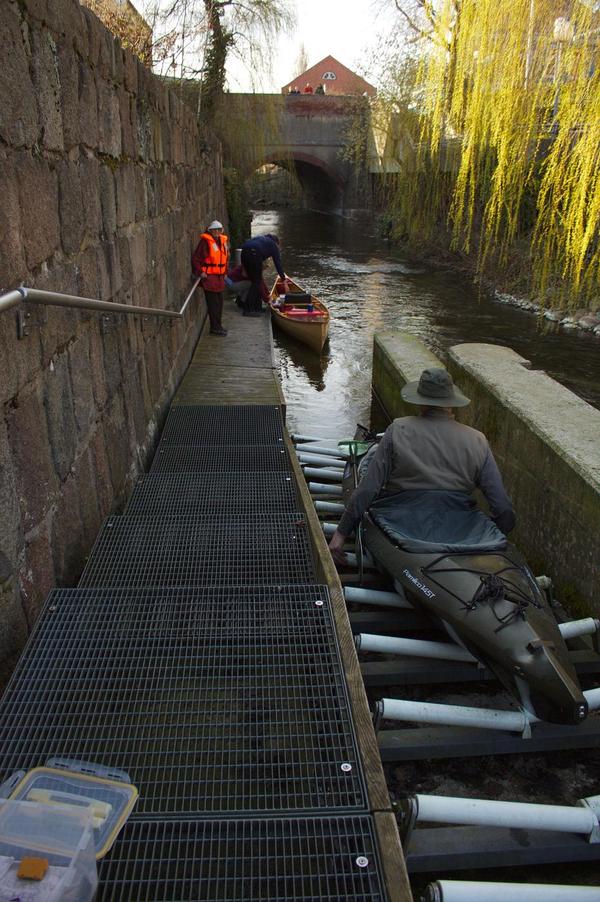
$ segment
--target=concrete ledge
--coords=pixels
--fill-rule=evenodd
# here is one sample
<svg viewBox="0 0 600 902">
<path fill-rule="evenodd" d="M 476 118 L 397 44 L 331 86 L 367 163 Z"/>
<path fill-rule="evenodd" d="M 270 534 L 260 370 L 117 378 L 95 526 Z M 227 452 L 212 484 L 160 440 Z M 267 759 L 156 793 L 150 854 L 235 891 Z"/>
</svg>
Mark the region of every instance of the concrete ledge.
<svg viewBox="0 0 600 902">
<path fill-rule="evenodd" d="M 417 338 L 407 333 L 392 331 L 377 333 L 374 338 L 372 386 L 377 400 L 390 419 L 415 413 L 415 406 L 406 404 L 400 397 L 400 391 L 405 383 L 419 378 L 422 370 L 428 367 L 438 367 L 444 364 Z"/>
<path fill-rule="evenodd" d="M 515 504 L 518 525 L 513 537 L 537 573 L 544 571 L 555 580 L 557 593 L 573 614 L 597 614 L 600 609 L 600 556 L 598 552 L 600 531 L 600 412 L 542 372 L 529 369 L 529 362 L 508 348 L 484 344 L 463 344 L 450 348 L 448 366 L 454 378 L 474 403 L 461 413 L 461 420 L 480 429 L 487 435 Z"/>
</svg>

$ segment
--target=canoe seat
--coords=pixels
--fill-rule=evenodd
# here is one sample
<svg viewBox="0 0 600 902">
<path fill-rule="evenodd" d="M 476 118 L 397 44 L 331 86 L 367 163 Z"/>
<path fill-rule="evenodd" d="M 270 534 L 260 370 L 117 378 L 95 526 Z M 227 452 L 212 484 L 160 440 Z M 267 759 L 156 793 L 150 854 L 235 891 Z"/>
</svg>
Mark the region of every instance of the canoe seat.
<svg viewBox="0 0 600 902">
<path fill-rule="evenodd" d="M 373 520 L 394 543 L 404 550 L 415 553 L 449 553 L 456 552 L 489 553 L 505 550 L 508 540 L 488 516 L 478 509 L 470 495 L 460 492 L 410 490 L 381 498 L 371 505 L 369 512 Z"/>
<path fill-rule="evenodd" d="M 310 311 L 306 309 L 298 308 L 284 308 L 280 311 L 286 316 L 291 318 L 306 319 L 310 319 L 308 320 L 323 318 L 325 314 L 319 310 L 314 310 Z"/>
<path fill-rule="evenodd" d="M 288 303 L 303 302 L 310 302 L 312 298 L 311 293 L 301 292 L 294 293 L 287 293 L 283 295 L 283 300 Z"/>
</svg>

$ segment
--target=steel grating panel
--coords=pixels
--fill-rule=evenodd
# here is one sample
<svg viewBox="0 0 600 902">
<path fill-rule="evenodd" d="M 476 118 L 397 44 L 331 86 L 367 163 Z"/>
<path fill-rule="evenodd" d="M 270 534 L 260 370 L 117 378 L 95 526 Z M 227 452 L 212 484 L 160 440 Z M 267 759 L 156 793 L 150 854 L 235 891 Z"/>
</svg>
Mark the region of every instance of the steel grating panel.
<svg viewBox="0 0 600 902">
<path fill-rule="evenodd" d="M 99 862 L 98 902 L 150 902 L 154 900 L 179 900 L 189 902 L 329 902 L 384 902 L 386 896 L 372 817 L 366 816 L 343 817 L 209 821 L 129 822 L 106 858 Z"/>
<path fill-rule="evenodd" d="M 49 638 L 60 639 L 64 630 L 102 635 L 131 633 L 140 636 L 166 633 L 170 635 L 209 632 L 225 628 L 233 634 L 252 634 L 265 628 L 265 623 L 261 618 L 267 617 L 266 628 L 281 632 L 286 629 L 300 634 L 318 625 L 330 641 L 337 642 L 328 587 L 317 583 L 265 587 L 235 587 L 95 588 L 55 589 L 50 592 L 40 614 L 29 642 L 39 641 L 39 634 L 44 633 L 44 642 Z M 308 627 L 303 620 L 308 616 L 313 626 Z"/>
<path fill-rule="evenodd" d="M 278 447 L 266 445 L 238 446 L 227 445 L 202 448 L 191 446 L 174 446 L 159 446 L 154 457 L 150 471 L 151 475 L 167 472 L 203 473 L 208 472 L 258 472 L 291 471 L 291 466 L 287 451 Z"/>
<path fill-rule="evenodd" d="M 79 583 L 80 587 L 109 586 L 155 586 L 278 585 L 315 582 L 315 575 L 304 514 L 268 514 L 258 517 L 211 517 L 188 519 L 147 519 L 125 516 L 113 516 L 104 523 Z"/>
<path fill-rule="evenodd" d="M 284 426 L 281 408 L 276 406 L 241 405 L 237 406 L 186 406 L 173 406 L 168 415 L 160 440 L 161 445 L 184 445 L 207 446 L 231 444 L 256 445 L 282 444 L 284 439 Z"/>
<path fill-rule="evenodd" d="M 51 595 L 0 705 L 0 762 L 3 776 L 43 764 L 52 755 L 76 758 L 126 770 L 141 793 L 135 816 L 176 814 L 199 815 L 328 810 L 367 810 L 366 792 L 327 589 L 321 586 L 289 586 L 262 590 L 59 590 Z"/>
<path fill-rule="evenodd" d="M 283 513 L 297 511 L 298 503 L 292 476 L 285 473 L 250 473 L 239 472 L 226 474 L 207 473 L 200 475 L 178 474 L 167 474 L 142 477 L 136 485 L 124 512 L 127 516 L 156 517 L 190 517 L 218 513 L 227 513 L 232 516 L 258 514 L 269 511 Z"/>
</svg>

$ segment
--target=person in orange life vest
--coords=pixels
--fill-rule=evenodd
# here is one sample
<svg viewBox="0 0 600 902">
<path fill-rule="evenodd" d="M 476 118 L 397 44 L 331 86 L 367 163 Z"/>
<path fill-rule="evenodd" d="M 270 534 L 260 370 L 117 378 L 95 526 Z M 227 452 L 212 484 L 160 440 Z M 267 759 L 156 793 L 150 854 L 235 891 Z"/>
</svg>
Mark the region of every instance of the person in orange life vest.
<svg viewBox="0 0 600 902">
<path fill-rule="evenodd" d="M 313 94 L 313 89 L 312 85 L 308 82 L 307 82 L 303 90 L 304 95 L 305 94 Z"/>
<path fill-rule="evenodd" d="M 222 325 L 222 316 L 225 282 L 229 253 L 227 236 L 223 234 L 223 225 L 215 219 L 208 227 L 205 233 L 201 235 L 200 240 L 192 256 L 192 269 L 195 276 L 200 278 L 202 287 L 205 295 L 210 325 L 210 334 L 221 336 L 226 336 L 227 332 Z"/>
</svg>

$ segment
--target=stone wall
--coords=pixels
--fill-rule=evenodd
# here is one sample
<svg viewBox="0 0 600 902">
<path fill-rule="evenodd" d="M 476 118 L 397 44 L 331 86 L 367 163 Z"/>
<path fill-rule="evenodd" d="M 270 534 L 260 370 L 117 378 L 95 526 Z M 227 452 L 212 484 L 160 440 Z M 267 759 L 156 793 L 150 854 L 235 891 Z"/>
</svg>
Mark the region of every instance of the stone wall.
<svg viewBox="0 0 600 902">
<path fill-rule="evenodd" d="M 193 113 L 114 39 L 95 17 L 75 0 L 4 0 L 0 5 L 0 27 L 4 63 L 0 70 L 0 288 L 9 289 L 21 284 L 131 304 L 179 309 L 190 282 L 189 254 L 198 232 L 210 219 L 225 217 L 220 150 L 212 135 L 199 131 Z M 99 314 L 28 304 L 27 337 L 17 340 L 14 310 L 0 315 L 0 652 L 4 673 L 8 672 L 50 588 L 75 582 L 103 518 L 123 501 L 151 453 L 157 428 L 192 353 L 204 315 L 203 301 L 195 297 L 183 321 Z"/>
<path fill-rule="evenodd" d="M 600 557 L 598 553 L 600 530 L 600 412 L 541 371 L 532 370 L 528 361 L 509 348 L 476 343 L 458 345 L 450 349 L 448 366 L 463 391 L 473 400 L 460 419 L 486 432 L 515 506 L 518 525 L 511 537 L 525 554 L 536 573 L 545 573 L 554 579 L 557 597 L 575 614 L 599 616 L 600 612 Z"/>
<path fill-rule="evenodd" d="M 446 365 L 460 389 L 473 401 L 468 407 L 457 411 L 457 419 L 486 433 L 516 509 L 517 527 L 510 537 L 524 553 L 535 572 L 553 577 L 557 596 L 574 615 L 598 615 L 600 610 L 600 558 L 597 551 L 600 532 L 600 412 L 540 371 L 530 370 L 529 363 L 509 348 L 484 344 L 463 344 L 451 348 L 444 364 L 416 338 L 402 332 L 376 334 L 373 363 L 373 390 L 390 419 L 414 413 L 415 407 L 405 404 L 399 396 L 402 385 L 417 378 L 424 367 Z"/>
</svg>

